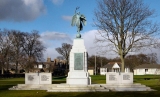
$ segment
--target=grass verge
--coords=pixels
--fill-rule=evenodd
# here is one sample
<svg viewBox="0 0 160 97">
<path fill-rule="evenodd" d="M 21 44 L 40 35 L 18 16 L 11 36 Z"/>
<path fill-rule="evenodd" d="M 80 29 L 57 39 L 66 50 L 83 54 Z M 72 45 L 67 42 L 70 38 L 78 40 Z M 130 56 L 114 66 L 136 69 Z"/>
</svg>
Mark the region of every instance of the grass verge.
<svg viewBox="0 0 160 97">
<path fill-rule="evenodd" d="M 159 97 L 160 95 L 160 85 L 159 78 L 160 76 L 146 75 L 144 76 L 134 76 L 134 82 L 136 83 L 140 83 L 148 86 L 152 88 L 157 90 L 158 91 L 150 92 L 74 92 L 66 93 L 68 92 L 58 93 L 49 93 L 45 91 L 39 90 L 23 90 L 19 91 L 13 90 L 11 91 L 7 89 L 15 85 L 20 84 L 24 84 L 24 78 L 12 78 L 0 79 L 0 97 L 84 97 L 88 96 L 89 97 L 107 97 Z M 97 76 L 91 76 L 92 82 L 93 83 L 98 84 L 102 84 L 106 83 L 106 79 L 105 76 L 99 75 L 95 75 Z M 52 83 L 55 84 L 62 83 L 66 83 L 66 78 L 64 77 L 53 77 L 53 79 Z M 150 80 L 146 80 L 143 78 L 150 78 Z"/>
</svg>

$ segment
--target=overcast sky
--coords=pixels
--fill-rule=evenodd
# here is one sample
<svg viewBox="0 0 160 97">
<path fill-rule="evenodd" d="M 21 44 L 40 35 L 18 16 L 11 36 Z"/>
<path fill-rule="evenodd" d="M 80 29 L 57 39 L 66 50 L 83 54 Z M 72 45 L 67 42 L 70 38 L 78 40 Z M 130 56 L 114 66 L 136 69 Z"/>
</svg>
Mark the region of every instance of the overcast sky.
<svg viewBox="0 0 160 97">
<path fill-rule="evenodd" d="M 89 55 L 93 55 L 98 51 L 93 48 L 97 45 L 94 42 L 95 36 L 97 31 L 95 27 L 93 26 L 94 10 L 96 7 L 96 0 L 0 0 L 0 29 L 18 30 L 27 32 L 31 32 L 33 30 L 38 30 L 44 45 L 47 49 L 44 53 L 44 58 L 51 57 L 52 60 L 58 56 L 60 55 L 55 51 L 55 47 L 60 47 L 62 43 L 68 43 L 72 44 L 73 40 L 74 39 L 77 32 L 76 31 L 76 27 L 72 27 L 71 24 L 71 19 L 74 14 L 75 10 L 75 9 L 78 5 L 80 7 L 79 12 L 80 10 L 80 13 L 85 15 L 87 20 L 87 24 L 84 28 L 82 32 L 81 31 L 83 40 L 84 38 L 86 48 L 89 54 Z M 153 20 L 159 22 L 160 20 L 160 12 L 159 8 L 160 0 L 144 0 L 144 4 L 145 3 L 149 5 L 151 9 L 155 9 L 157 17 Z M 117 55 L 115 54 L 111 54 L 107 53 L 105 56 L 115 57 Z M 157 53 L 159 58 L 160 57 L 159 53 Z M 148 54 L 151 51 L 147 51 Z M 153 50 L 157 52 L 159 51 L 155 50 Z"/>
</svg>

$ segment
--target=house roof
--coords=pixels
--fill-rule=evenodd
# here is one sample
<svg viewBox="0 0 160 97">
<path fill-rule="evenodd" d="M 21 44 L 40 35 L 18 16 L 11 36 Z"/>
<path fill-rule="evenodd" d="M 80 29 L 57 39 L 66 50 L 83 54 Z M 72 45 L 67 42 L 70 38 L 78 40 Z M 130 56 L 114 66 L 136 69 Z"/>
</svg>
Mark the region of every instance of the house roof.
<svg viewBox="0 0 160 97">
<path fill-rule="evenodd" d="M 112 68 L 114 65 L 115 64 L 117 63 L 119 66 L 120 68 L 121 66 L 121 62 L 109 62 L 108 64 L 101 67 L 102 68 Z"/>
<path fill-rule="evenodd" d="M 156 64 L 141 64 L 143 65 L 136 66 L 135 69 L 144 68 L 160 68 L 160 65 Z"/>
</svg>

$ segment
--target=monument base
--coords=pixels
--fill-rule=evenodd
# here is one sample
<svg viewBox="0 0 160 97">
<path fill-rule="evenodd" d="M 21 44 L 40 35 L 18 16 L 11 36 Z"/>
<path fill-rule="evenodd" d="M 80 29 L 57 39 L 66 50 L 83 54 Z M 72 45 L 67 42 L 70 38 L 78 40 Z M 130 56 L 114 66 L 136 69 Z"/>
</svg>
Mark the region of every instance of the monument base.
<svg viewBox="0 0 160 97">
<path fill-rule="evenodd" d="M 36 80 L 35 74 L 27 74 L 30 80 L 32 77 L 32 83 L 28 83 L 28 82 L 25 84 L 19 84 L 16 86 L 12 86 L 14 87 L 9 88 L 9 90 L 47 90 L 47 92 L 101 92 L 118 91 L 156 91 L 152 89 L 149 87 L 144 86 L 146 85 L 142 85 L 137 83 L 133 84 L 132 81 L 128 81 L 124 83 L 116 83 L 118 82 L 103 84 L 91 84 L 91 79 L 88 74 L 87 72 L 81 71 L 74 71 L 70 72 L 67 78 L 67 84 L 52 84 L 44 82 L 40 84 L 35 83 L 37 80 L 34 81 L 35 78 Z M 115 80 L 117 79 L 116 76 L 113 75 L 118 73 L 110 73 L 111 77 L 107 79 Z M 131 78 L 125 74 L 123 80 L 127 80 Z M 49 75 L 43 74 L 41 75 L 49 76 L 50 74 Z M 46 77 L 42 76 L 45 77 L 41 79 L 45 80 L 43 79 L 45 78 L 46 80 Z"/>
<path fill-rule="evenodd" d="M 87 52 L 84 45 L 84 40 L 81 38 L 76 38 L 78 39 L 74 39 L 72 48 L 70 54 L 70 59 L 69 63 L 70 61 L 68 76 L 66 80 L 66 83 L 69 85 L 90 85 L 91 83 L 91 77 L 90 79 L 89 74 L 87 68 Z"/>
<path fill-rule="evenodd" d="M 35 84 L 33 85 L 38 84 L 52 84 L 52 74 L 50 73 L 25 73 L 25 84 Z"/>
<path fill-rule="evenodd" d="M 74 85 L 90 85 L 91 83 L 91 77 L 89 77 L 89 73 L 87 72 L 81 71 L 77 72 L 79 71 L 71 71 L 73 72 L 69 72 L 68 75 L 66 82 L 67 80 L 67 84 Z"/>
<path fill-rule="evenodd" d="M 120 91 L 157 91 L 152 89 L 149 87 L 145 87 L 147 86 L 139 84 L 125 85 L 114 85 L 100 84 L 84 85 L 77 85 L 61 84 L 33 84 L 35 85 L 31 84 L 19 84 L 16 86 L 12 86 L 14 87 L 9 88 L 9 90 L 47 90 L 47 92 L 102 92 L 117 91 L 117 92 Z"/>
<path fill-rule="evenodd" d="M 106 73 L 106 84 L 102 86 L 104 87 L 108 87 L 107 88 L 111 90 L 109 91 L 155 91 L 149 87 L 144 86 L 146 85 L 142 85 L 138 83 L 135 83 L 134 85 L 133 80 L 133 73 L 129 72 L 131 73 L 118 72 L 120 73 L 114 72 L 110 72 Z"/>
<path fill-rule="evenodd" d="M 129 72 L 131 73 L 118 72 L 120 73 L 114 72 L 109 72 L 107 73 L 106 74 L 106 84 L 114 84 L 112 85 L 119 84 L 133 84 L 133 73 Z"/>
</svg>

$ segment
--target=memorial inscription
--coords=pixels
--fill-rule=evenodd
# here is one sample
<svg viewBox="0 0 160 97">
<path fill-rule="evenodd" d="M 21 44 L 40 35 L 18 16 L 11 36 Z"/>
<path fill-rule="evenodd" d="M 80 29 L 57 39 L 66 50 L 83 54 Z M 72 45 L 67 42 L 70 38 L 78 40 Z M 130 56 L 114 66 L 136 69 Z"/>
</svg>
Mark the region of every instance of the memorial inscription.
<svg viewBox="0 0 160 97">
<path fill-rule="evenodd" d="M 123 80 L 130 80 L 130 75 L 123 75 Z"/>
<path fill-rule="evenodd" d="M 42 75 L 41 77 L 41 81 L 48 81 L 49 79 L 49 77 L 45 75 Z"/>
<path fill-rule="evenodd" d="M 109 80 L 111 81 L 115 81 L 116 79 L 115 75 L 109 75 Z"/>
<path fill-rule="evenodd" d="M 31 81 L 34 79 L 34 75 L 28 75 L 28 80 Z"/>
<path fill-rule="evenodd" d="M 83 70 L 83 53 L 74 53 L 74 70 Z"/>
</svg>

